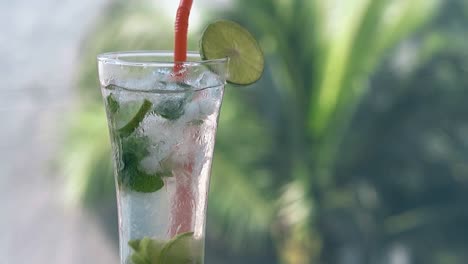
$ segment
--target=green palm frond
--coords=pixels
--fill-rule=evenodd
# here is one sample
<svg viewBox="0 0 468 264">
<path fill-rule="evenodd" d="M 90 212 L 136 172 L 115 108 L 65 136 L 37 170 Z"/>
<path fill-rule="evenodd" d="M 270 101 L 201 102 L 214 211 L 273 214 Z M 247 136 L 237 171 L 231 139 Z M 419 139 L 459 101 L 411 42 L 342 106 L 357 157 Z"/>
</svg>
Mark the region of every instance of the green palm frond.
<svg viewBox="0 0 468 264">
<path fill-rule="evenodd" d="M 374 1 L 362 0 L 360 5 L 355 6 L 360 12 L 351 12 L 347 19 L 337 22 L 341 29 L 331 37 L 320 37 L 325 40 L 322 44 L 330 47 L 323 56 L 323 61 L 317 61 L 316 69 L 324 69 L 316 80 L 308 109 L 308 121 L 309 133 L 316 143 L 320 151 L 316 158 L 314 168 L 317 179 L 316 183 L 327 186 L 332 180 L 329 171 L 336 156 L 337 149 L 352 119 L 353 115 L 363 96 L 368 89 L 368 82 L 378 64 L 384 59 L 386 52 L 427 20 L 436 8 L 436 1 L 392 1 L 378 0 Z M 319 32 L 323 35 L 327 35 L 326 28 L 322 28 Z M 326 26 L 327 22 L 321 24 Z"/>
<path fill-rule="evenodd" d="M 385 51 L 394 45 L 428 18 L 436 6 L 434 1 L 395 1 L 375 0 L 371 1 L 359 1 L 362 5 L 355 5 L 353 9 L 358 9 L 353 12 L 349 11 L 349 18 L 327 23 L 338 23 L 337 33 L 331 38 L 321 37 L 328 40 L 321 44 L 330 47 L 324 57 L 324 61 L 317 61 L 320 65 L 316 67 L 325 69 L 315 85 L 317 91 L 312 95 L 309 113 L 309 126 L 315 137 L 322 137 L 327 126 L 333 126 L 335 122 L 341 122 L 350 118 L 340 118 L 342 114 L 354 112 L 349 110 L 355 107 L 366 88 L 365 82 L 378 62 L 382 60 Z M 327 35 L 327 28 L 321 30 L 321 34 Z"/>
</svg>

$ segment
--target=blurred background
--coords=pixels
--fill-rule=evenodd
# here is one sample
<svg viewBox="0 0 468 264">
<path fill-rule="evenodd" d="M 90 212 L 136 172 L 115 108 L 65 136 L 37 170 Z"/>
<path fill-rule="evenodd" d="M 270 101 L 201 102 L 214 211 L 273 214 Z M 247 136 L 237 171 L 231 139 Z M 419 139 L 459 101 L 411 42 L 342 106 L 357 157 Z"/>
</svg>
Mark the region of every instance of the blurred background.
<svg viewBox="0 0 468 264">
<path fill-rule="evenodd" d="M 227 86 L 219 124 L 208 211 L 206 263 L 357 264 L 465 264 L 468 253 L 468 0 L 195 0 L 190 22 L 190 50 L 198 50 L 197 42 L 204 26 L 215 19 L 230 18 L 249 28 L 260 42 L 266 57 L 266 69 L 262 79 L 250 88 Z M 116 204 L 107 126 L 97 80 L 96 55 L 104 51 L 172 48 L 173 22 L 178 0 L 149 0 L 13 1 L 0 0 L 0 46 L 2 87 L 0 93 L 0 227 L 0 262 L 49 264 L 118 263 Z"/>
</svg>

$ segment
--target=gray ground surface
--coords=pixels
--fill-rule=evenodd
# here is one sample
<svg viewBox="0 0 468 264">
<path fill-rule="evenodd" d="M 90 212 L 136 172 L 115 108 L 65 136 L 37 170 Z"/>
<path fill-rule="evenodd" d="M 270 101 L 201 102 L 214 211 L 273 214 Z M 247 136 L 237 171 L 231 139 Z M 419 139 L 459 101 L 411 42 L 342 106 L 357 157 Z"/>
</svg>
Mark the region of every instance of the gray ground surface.
<svg viewBox="0 0 468 264">
<path fill-rule="evenodd" d="M 62 0 L 44 0 L 40 1 L 22 0 L 12 1 L 0 0 L 0 23 L 2 30 L 0 36 L 0 77 L 1 81 L 0 92 L 0 235 L 0 263 L 74 264 L 93 263 L 119 263 L 115 246 L 103 232 L 96 220 L 85 211 L 77 207 L 66 206 L 63 201 L 61 190 L 61 178 L 51 167 L 51 162 L 57 154 L 61 140 L 59 136 L 67 115 L 71 109 L 72 85 L 75 70 L 74 64 L 78 55 L 80 42 L 102 8 L 107 4 L 108 0 L 82 0 L 78 1 Z"/>
</svg>

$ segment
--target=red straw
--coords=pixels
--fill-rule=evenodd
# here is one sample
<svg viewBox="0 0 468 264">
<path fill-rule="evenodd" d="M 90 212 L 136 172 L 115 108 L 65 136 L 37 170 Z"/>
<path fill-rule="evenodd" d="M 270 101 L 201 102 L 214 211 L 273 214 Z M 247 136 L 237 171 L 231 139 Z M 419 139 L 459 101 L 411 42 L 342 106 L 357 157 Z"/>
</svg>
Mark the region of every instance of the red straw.
<svg viewBox="0 0 468 264">
<path fill-rule="evenodd" d="M 193 160 L 183 167 L 185 171 L 180 173 L 179 177 L 176 176 L 176 188 L 175 199 L 172 210 L 172 222 L 169 232 L 171 237 L 172 237 L 178 234 L 191 231 L 192 225 L 192 217 L 194 208 L 192 206 L 193 198 L 193 192 L 191 188 L 191 179 L 193 176 Z M 189 15 L 193 0 L 181 0 L 177 11 L 175 25 L 174 61 L 176 62 L 174 66 L 174 72 L 179 78 L 183 67 L 182 62 L 186 61 L 187 57 L 187 36 Z M 190 180 L 183 179 L 188 176 Z"/>
<path fill-rule="evenodd" d="M 192 5 L 193 0 L 181 0 L 177 11 L 175 23 L 175 31 L 174 54 L 174 62 L 182 62 L 186 61 L 187 57 L 187 43 L 188 23 L 190 12 Z M 174 70 L 177 74 L 181 69 L 183 64 L 175 64 Z"/>
<path fill-rule="evenodd" d="M 192 231 L 193 212 L 195 208 L 193 207 L 196 203 L 194 200 L 192 187 L 193 183 L 192 178 L 194 177 L 193 172 L 193 167 L 192 165 L 194 161 L 191 161 L 183 167 L 183 171 L 177 171 L 178 175 L 176 175 L 176 183 L 175 198 L 172 205 L 172 209 L 171 214 L 172 214 L 171 225 L 169 232 L 170 236 L 173 237 L 179 234 Z"/>
</svg>

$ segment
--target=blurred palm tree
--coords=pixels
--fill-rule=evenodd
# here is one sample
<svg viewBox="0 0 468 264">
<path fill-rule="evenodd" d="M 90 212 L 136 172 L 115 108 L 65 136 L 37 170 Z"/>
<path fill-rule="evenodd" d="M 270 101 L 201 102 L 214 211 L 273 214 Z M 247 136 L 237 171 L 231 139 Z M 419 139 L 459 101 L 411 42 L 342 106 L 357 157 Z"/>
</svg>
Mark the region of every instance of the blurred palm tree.
<svg viewBox="0 0 468 264">
<path fill-rule="evenodd" d="M 223 107 L 219 126 L 209 205 L 209 238 L 218 242 L 208 244 L 213 248 L 245 256 L 230 259 L 231 263 L 252 261 L 256 263 L 340 263 L 338 254 L 329 254 L 338 244 L 355 237 L 365 236 L 361 252 L 370 252 L 388 242 L 375 235 L 365 234 L 370 229 L 353 227 L 367 221 L 355 220 L 366 216 L 356 204 L 356 193 L 373 196 L 367 183 L 351 186 L 343 184 L 341 169 L 345 167 L 342 160 L 351 162 L 354 157 L 344 157 L 340 146 L 346 146 L 350 136 L 357 137 L 367 135 L 352 133 L 351 121 L 370 86 L 370 81 L 390 50 L 427 21 L 435 8 L 435 1 L 419 0 L 408 1 L 364 0 L 307 1 L 295 0 L 237 0 L 234 9 L 226 15 L 246 26 L 259 38 L 267 59 L 267 67 L 264 78 L 251 88 L 228 87 Z M 65 157 L 70 185 L 68 195 L 74 200 L 84 200 L 95 206 L 105 192 L 112 203 L 113 182 L 111 172 L 109 148 L 106 124 L 97 82 L 95 55 L 101 52 L 112 50 L 171 48 L 171 21 L 154 27 L 154 17 L 161 14 L 148 1 L 130 5 L 124 1 L 115 1 L 83 48 L 83 65 L 78 84 L 82 97 L 80 110 L 74 120 Z M 358 263 L 370 263 L 373 257 L 369 255 Z M 360 230 L 357 236 L 353 230 Z M 190 46 L 196 49 L 193 41 Z"/>
<path fill-rule="evenodd" d="M 329 250 L 320 228 L 321 221 L 327 221 L 326 212 L 334 208 L 351 208 L 353 190 L 338 188 L 337 179 L 334 171 L 339 147 L 344 136 L 348 133 L 353 114 L 368 88 L 368 82 L 371 76 L 388 51 L 427 20 L 434 9 L 435 3 L 430 1 L 387 1 L 383 0 L 369 1 L 269 1 L 238 1 L 238 12 L 233 12 L 232 17 L 254 30 L 259 37 L 267 56 L 268 74 L 254 92 L 244 93 L 244 98 L 253 93 L 257 99 L 251 105 L 249 112 L 258 114 L 260 126 L 267 129 L 261 137 L 271 137 L 268 155 L 263 159 L 269 161 L 266 166 L 271 183 L 267 192 L 277 198 L 272 201 L 269 196 L 256 190 L 256 195 L 269 202 L 270 219 L 265 222 L 274 224 L 265 227 L 264 232 L 270 231 L 279 253 L 280 261 L 284 263 L 305 263 L 326 261 L 327 257 L 319 253 Z M 230 215 L 238 215 L 250 211 L 249 215 L 255 215 L 259 209 L 253 204 L 248 208 L 243 204 L 223 205 L 238 211 Z M 252 177 L 252 173 L 238 174 L 235 179 L 249 181 Z M 212 192 L 225 191 L 222 186 L 215 185 Z M 237 222 L 239 226 L 246 226 L 245 222 Z M 243 98 L 247 102 L 253 99 Z M 226 219 L 219 222 L 230 222 Z"/>
</svg>

